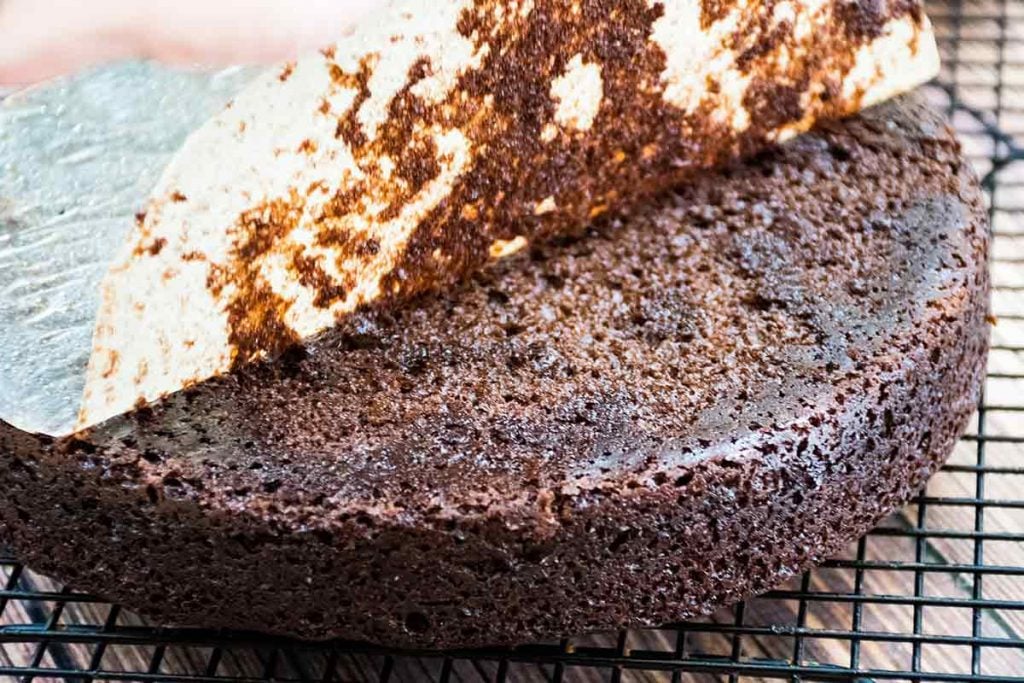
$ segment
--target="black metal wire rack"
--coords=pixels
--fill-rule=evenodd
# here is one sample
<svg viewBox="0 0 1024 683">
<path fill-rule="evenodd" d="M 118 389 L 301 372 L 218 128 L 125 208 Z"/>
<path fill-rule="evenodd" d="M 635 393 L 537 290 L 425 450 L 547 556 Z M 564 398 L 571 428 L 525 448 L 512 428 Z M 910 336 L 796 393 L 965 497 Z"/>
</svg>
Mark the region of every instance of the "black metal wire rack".
<svg viewBox="0 0 1024 683">
<path fill-rule="evenodd" d="M 28 569 L 0 550 L 0 679 L 98 681 L 674 681 L 931 681 L 993 683 L 1024 681 L 1024 0 L 957 0 L 930 4 L 944 60 L 942 76 L 927 90 L 936 105 L 946 108 L 974 165 L 985 180 L 994 235 L 994 343 L 984 395 L 973 423 L 948 464 L 916 501 L 886 521 L 842 555 L 777 590 L 701 620 L 651 630 L 614 633 L 517 648 L 460 652 L 401 652 L 345 643 L 309 644 L 232 632 L 160 628 L 117 606 L 72 591 Z"/>
</svg>

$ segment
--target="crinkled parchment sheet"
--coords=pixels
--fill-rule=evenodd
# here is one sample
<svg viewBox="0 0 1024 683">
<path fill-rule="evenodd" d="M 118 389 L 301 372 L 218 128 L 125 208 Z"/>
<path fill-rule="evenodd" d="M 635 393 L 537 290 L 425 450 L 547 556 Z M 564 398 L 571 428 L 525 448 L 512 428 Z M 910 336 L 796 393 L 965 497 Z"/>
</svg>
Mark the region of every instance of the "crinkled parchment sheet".
<svg viewBox="0 0 1024 683">
<path fill-rule="evenodd" d="M 177 71 L 151 64 L 133 63 L 109 67 L 14 94 L 0 100 L 0 419 L 24 430 L 52 434 L 68 433 L 74 425 L 85 381 L 101 281 L 166 164 L 190 133 L 223 107 L 260 70 L 237 68 L 216 73 Z"/>
</svg>

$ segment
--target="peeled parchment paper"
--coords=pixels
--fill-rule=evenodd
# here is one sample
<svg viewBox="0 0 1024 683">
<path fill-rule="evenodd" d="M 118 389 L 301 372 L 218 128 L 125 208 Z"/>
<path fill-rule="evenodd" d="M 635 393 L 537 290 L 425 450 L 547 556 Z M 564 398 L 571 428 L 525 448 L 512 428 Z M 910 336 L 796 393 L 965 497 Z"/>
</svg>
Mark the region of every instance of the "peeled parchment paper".
<svg viewBox="0 0 1024 683">
<path fill-rule="evenodd" d="M 73 428 L 81 400 L 99 299 L 99 286 L 114 254 L 118 252 L 167 162 L 189 134 L 218 111 L 261 69 L 237 68 L 215 73 L 177 71 L 144 62 L 112 66 L 12 95 L 0 101 L 0 419 L 26 431 L 64 435 Z"/>
<path fill-rule="evenodd" d="M 930 25 L 916 2 L 891 5 L 830 0 L 789 0 L 777 3 L 622 2 L 609 14 L 596 3 L 528 0 L 399 0 L 382 4 L 374 19 L 322 51 L 263 72 L 188 75 L 135 64 L 15 96 L 3 105 L 0 122 L 0 418 L 23 429 L 60 436 L 93 425 L 250 362 L 271 358 L 365 306 L 400 304 L 553 234 L 580 229 L 597 216 L 685 180 L 694 174 L 802 133 L 820 119 L 845 116 L 925 82 L 937 73 L 938 57 Z"/>
</svg>

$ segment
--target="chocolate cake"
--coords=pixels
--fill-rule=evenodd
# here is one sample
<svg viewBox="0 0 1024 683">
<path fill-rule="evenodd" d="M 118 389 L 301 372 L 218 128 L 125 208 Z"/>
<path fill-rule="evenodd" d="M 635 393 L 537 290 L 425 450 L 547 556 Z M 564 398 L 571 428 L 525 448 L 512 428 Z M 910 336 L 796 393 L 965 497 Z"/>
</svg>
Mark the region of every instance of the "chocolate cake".
<svg viewBox="0 0 1024 683">
<path fill-rule="evenodd" d="M 456 291 L 399 309 L 366 311 L 274 364 L 257 365 L 205 383 L 70 439 L 52 440 L 0 426 L 0 535 L 34 568 L 170 623 L 238 628 L 315 638 L 342 637 L 395 645 L 438 647 L 508 643 L 687 618 L 770 587 L 844 547 L 918 490 L 949 454 L 976 402 L 988 341 L 987 223 L 978 183 L 941 117 L 909 99 L 836 123 L 651 202 L 628 216 L 605 217 L 583 234 L 537 246 L 478 275 Z"/>
</svg>

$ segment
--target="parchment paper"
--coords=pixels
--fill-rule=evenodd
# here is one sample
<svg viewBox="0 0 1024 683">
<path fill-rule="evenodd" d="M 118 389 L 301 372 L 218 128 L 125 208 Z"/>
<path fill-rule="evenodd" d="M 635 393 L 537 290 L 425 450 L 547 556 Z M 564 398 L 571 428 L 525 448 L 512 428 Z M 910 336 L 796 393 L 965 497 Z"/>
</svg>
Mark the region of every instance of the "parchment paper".
<svg viewBox="0 0 1024 683">
<path fill-rule="evenodd" d="M 10 95 L 0 102 L 0 419 L 26 431 L 59 434 L 71 430 L 80 403 L 98 302 L 99 284 L 167 162 L 190 132 L 222 108 L 260 68 L 235 68 L 217 73 L 178 71 L 148 63 L 128 63 L 105 68 Z"/>
</svg>

